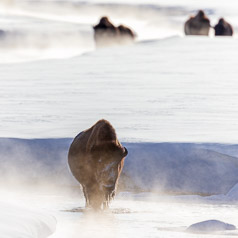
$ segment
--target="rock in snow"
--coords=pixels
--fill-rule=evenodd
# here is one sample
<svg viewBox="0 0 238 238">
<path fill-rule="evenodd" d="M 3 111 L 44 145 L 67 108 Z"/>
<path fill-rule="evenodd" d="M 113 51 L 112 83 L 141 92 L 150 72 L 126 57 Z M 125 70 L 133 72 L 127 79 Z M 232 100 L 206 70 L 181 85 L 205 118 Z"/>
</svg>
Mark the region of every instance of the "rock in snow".
<svg viewBox="0 0 238 238">
<path fill-rule="evenodd" d="M 193 224 L 187 228 L 186 232 L 197 233 L 211 233 L 221 231 L 232 230 L 236 230 L 236 228 L 234 225 L 222 222 L 223 221 L 215 220 L 208 220 L 206 221 L 205 221 Z"/>
</svg>

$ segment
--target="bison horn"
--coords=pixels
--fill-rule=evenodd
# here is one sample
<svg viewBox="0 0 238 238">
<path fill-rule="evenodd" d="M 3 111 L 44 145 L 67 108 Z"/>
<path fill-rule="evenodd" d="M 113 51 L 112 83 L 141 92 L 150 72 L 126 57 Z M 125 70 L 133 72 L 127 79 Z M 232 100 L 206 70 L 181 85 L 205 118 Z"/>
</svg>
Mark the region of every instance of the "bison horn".
<svg viewBox="0 0 238 238">
<path fill-rule="evenodd" d="M 123 155 L 124 157 L 127 156 L 128 152 L 129 151 L 125 148 L 127 147 L 124 147 L 124 151 Z"/>
</svg>

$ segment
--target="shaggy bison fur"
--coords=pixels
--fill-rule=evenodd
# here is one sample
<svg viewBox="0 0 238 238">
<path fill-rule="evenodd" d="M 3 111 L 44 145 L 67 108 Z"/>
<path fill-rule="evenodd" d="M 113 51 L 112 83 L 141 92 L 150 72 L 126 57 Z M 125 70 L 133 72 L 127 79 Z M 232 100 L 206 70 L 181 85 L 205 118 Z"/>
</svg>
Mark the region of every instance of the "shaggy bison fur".
<svg viewBox="0 0 238 238">
<path fill-rule="evenodd" d="M 204 12 L 205 11 L 199 10 L 196 16 L 192 17 L 189 18 L 185 23 L 184 29 L 185 33 L 185 35 L 204 35 L 208 36 L 209 35 L 210 25 L 210 21 L 206 16 Z"/>
<path fill-rule="evenodd" d="M 84 195 L 86 200 L 86 207 L 90 207 L 96 210 L 103 208 L 107 208 L 110 201 L 115 195 L 118 180 L 124 164 L 124 159 L 128 153 L 126 148 L 121 145 L 117 138 L 115 130 L 109 122 L 105 120 L 100 120 L 95 125 L 76 136 L 70 147 L 68 155 L 68 160 L 69 166 L 73 175 L 82 186 Z"/>
</svg>

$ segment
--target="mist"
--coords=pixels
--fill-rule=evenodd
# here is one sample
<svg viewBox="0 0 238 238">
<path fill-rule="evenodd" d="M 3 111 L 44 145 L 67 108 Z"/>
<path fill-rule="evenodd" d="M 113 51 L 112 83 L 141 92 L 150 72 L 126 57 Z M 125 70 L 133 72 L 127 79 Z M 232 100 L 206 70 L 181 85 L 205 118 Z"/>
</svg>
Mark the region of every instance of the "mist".
<svg viewBox="0 0 238 238">
<path fill-rule="evenodd" d="M 159 5 L 154 3 L 148 4 L 121 3 L 111 2 L 106 3 L 94 2 L 62 1 L 28 1 L 6 0 L 0 2 L 0 30 L 4 31 L 4 35 L 0 37 L 0 52 L 3 57 L 1 63 L 21 62 L 33 60 L 70 58 L 84 54 L 95 50 L 95 46 L 92 27 L 98 23 L 99 19 L 103 16 L 108 16 L 112 23 L 117 26 L 121 24 L 128 26 L 137 34 L 136 43 L 153 40 L 162 39 L 174 36 L 183 36 L 183 24 L 190 14 L 194 14 L 197 10 L 190 6 L 188 7 L 178 5 L 168 6 L 162 3 Z M 206 11 L 214 25 L 220 13 L 210 8 L 206 8 Z"/>
<path fill-rule="evenodd" d="M 238 184 L 237 174 L 238 158 L 225 153 L 231 150 L 233 155 L 237 155 L 237 146 L 225 144 L 167 143 L 121 143 L 130 151 L 126 159 L 124 168 L 120 178 L 116 198 L 111 202 L 109 210 L 97 212 L 85 208 L 85 200 L 80 185 L 73 177 L 68 168 L 67 159 L 68 148 L 73 138 L 51 139 L 26 139 L 0 138 L 0 158 L 2 179 L 0 186 L 1 201 L 7 201 L 12 206 L 20 206 L 24 209 L 33 209 L 46 212 L 53 217 L 45 219 L 49 228 L 44 228 L 41 235 L 52 233 L 51 238 L 77 237 L 88 238 L 93 236 L 102 237 L 134 237 L 136 232 L 137 237 L 145 237 L 149 234 L 153 237 L 159 234 L 172 237 L 191 237 L 185 230 L 192 224 L 200 221 L 216 219 L 235 224 L 237 220 L 236 203 L 225 196 L 232 188 L 234 184 Z M 237 235 L 237 231 L 222 231 L 224 235 Z M 57 222 L 56 231 L 54 222 L 55 218 Z M 228 204 L 223 207 L 224 201 Z M 233 195 L 231 199 L 237 199 Z"/>
<path fill-rule="evenodd" d="M 160 194 L 168 194 L 173 195 L 184 194 L 211 195 L 228 193 L 232 187 L 238 183 L 237 173 L 238 163 L 237 157 L 226 154 L 229 148 L 235 147 L 231 145 L 203 143 L 205 144 L 187 143 L 128 143 L 122 143 L 130 152 L 125 161 L 125 165 L 120 180 L 118 188 L 119 192 L 130 192 L 134 193 L 147 192 L 152 192 Z M 79 184 L 73 177 L 68 167 L 67 156 L 69 146 L 72 141 L 70 138 L 54 139 L 12 139 L 2 138 L 0 148 L 1 173 L 4 178 L 4 185 L 8 186 L 8 182 L 13 185 L 28 185 L 33 187 L 45 185 L 59 187 L 66 187 L 80 190 Z"/>
<path fill-rule="evenodd" d="M 186 11 L 180 8 L 176 9 L 163 7 L 156 7 L 148 5 L 118 4 L 99 4 L 64 2 L 38 1 L 34 2 L 30 1 L 11 1 L 0 2 L 0 30 L 4 31 L 4 35 L 0 39 L 0 50 L 4 60 L 0 61 L 6 63 L 24 61 L 52 58 L 68 58 L 81 55 L 81 54 L 95 50 L 93 34 L 93 26 L 97 24 L 99 20 L 102 16 L 108 16 L 115 26 L 122 24 L 130 26 L 137 35 L 136 42 L 167 37 L 174 35 L 182 35 L 182 26 L 180 18 L 184 15 Z"/>
</svg>

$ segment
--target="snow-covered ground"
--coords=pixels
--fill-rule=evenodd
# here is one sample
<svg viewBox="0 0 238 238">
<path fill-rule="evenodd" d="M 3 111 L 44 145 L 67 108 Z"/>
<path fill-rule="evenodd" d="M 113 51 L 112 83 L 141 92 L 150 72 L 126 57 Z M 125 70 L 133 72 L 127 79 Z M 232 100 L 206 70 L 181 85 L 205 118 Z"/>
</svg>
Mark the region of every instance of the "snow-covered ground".
<svg viewBox="0 0 238 238">
<path fill-rule="evenodd" d="M 222 15 L 234 26 L 235 34 L 238 30 L 237 1 L 187 0 L 112 1 L 106 0 L 72 1 L 56 0 L 0 0 L 0 30 L 6 31 L 6 36 L 0 38 L 0 169 L 1 173 L 0 190 L 0 238 L 43 238 L 49 236 L 54 230 L 57 221 L 56 232 L 50 237 L 54 238 L 95 237 L 192 237 L 186 230 L 192 224 L 209 220 L 218 220 L 238 227 L 238 147 L 237 143 L 238 139 L 238 89 L 237 76 L 238 40 L 236 35 L 230 38 L 214 38 L 212 30 L 209 37 L 183 37 L 183 22 L 200 8 L 205 10 L 214 25 Z M 83 130 L 89 127 L 102 117 L 109 120 L 116 129 L 120 141 L 127 147 L 129 152 L 119 186 L 119 193 L 109 212 L 97 215 L 83 212 L 84 199 L 77 183 L 72 177 L 67 167 L 67 151 L 73 137 Z M 108 15 L 116 25 L 123 23 L 133 28 L 139 37 L 134 45 L 95 50 L 92 27 L 102 15 Z M 219 236 L 226 237 L 238 235 L 237 231 L 224 231 L 205 236 L 211 238 Z M 198 233 L 195 237 L 204 237 Z"/>
<path fill-rule="evenodd" d="M 120 139 L 125 141 L 174 142 L 211 142 L 236 143 L 238 139 L 238 134 L 233 132 L 238 131 L 238 123 L 236 119 L 238 115 L 237 72 L 238 40 L 233 38 L 174 37 L 158 41 L 140 43 L 130 46 L 99 50 L 73 59 L 40 61 L 31 63 L 13 64 L 0 64 L 0 71 L 0 105 L 2 113 L 0 114 L 1 126 L 0 124 L 1 136 L 27 138 L 72 137 L 102 118 L 109 120 L 116 129 Z"/>
<path fill-rule="evenodd" d="M 126 193 L 120 194 L 112 204 L 110 211 L 97 214 L 93 214 L 89 212 L 82 212 L 81 209 L 84 205 L 84 200 L 82 194 L 76 191 L 70 193 L 66 192 L 50 190 L 38 191 L 40 190 L 29 189 L 27 192 L 13 193 L 20 203 L 25 203 L 36 209 L 40 209 L 54 215 L 57 220 L 56 232 L 49 237 L 54 238 L 63 238 L 67 237 L 74 238 L 78 237 L 89 238 L 94 236 L 107 238 L 118 237 L 118 238 L 127 237 L 131 238 L 136 236 L 140 238 L 145 237 L 191 237 L 191 234 L 186 231 L 189 226 L 195 223 L 215 219 L 237 226 L 238 217 L 237 213 L 238 205 L 233 203 L 231 204 L 226 203 L 212 202 L 200 199 L 187 199 L 171 198 L 171 196 L 159 196 L 155 194 L 150 194 L 149 198 L 146 194 L 140 194 L 134 195 Z M 238 234 L 238 230 L 222 230 L 212 234 L 206 235 L 206 237 L 212 238 L 217 236 L 227 238 Z M 204 234 L 196 234 L 196 237 L 204 237 Z"/>
<path fill-rule="evenodd" d="M 211 0 L 207 1 L 185 0 L 172 0 L 168 1 L 162 0 L 131 0 L 127 1 L 107 0 L 90 0 L 86 1 L 72 0 L 30 0 L 26 1 L 18 0 L 2 0 L 0 3 L 0 29 L 6 31 L 7 37 L 0 40 L 1 63 L 29 61 L 38 59 L 57 58 L 67 58 L 95 50 L 95 46 L 93 40 L 93 35 L 92 26 L 96 24 L 101 16 L 106 15 L 116 24 L 125 24 L 131 27 L 137 34 L 137 41 L 156 39 L 161 39 L 166 37 L 183 35 L 183 24 L 186 19 L 200 8 L 204 9 L 211 20 L 211 24 L 215 25 L 220 17 L 225 17 L 234 27 L 236 33 L 238 30 L 238 20 L 237 15 L 238 5 L 235 0 L 229 0 L 225 2 L 220 0 L 215 3 Z M 211 29 L 211 36 L 214 35 Z"/>
<path fill-rule="evenodd" d="M 129 153 L 125 161 L 125 164 L 119 185 L 120 191 L 155 192 L 159 193 L 184 194 L 199 194 L 204 195 L 225 194 L 229 192 L 238 181 L 237 171 L 238 169 L 238 157 L 237 155 L 238 147 L 234 145 L 187 143 L 121 143 L 128 149 Z M 7 180 L 11 185 L 24 183 L 29 184 L 47 184 L 59 186 L 73 186 L 77 185 L 68 169 L 67 158 L 68 149 L 72 139 L 63 138 L 53 139 L 12 139 L 0 138 L 0 172 L 4 178 L 3 187 Z M 234 191 L 230 193 L 229 198 L 238 199 Z M 232 157 L 228 151 L 233 151 Z"/>
<path fill-rule="evenodd" d="M 0 219 L 0 233 L 1 231 L 0 237 L 3 238 L 45 238 L 55 232 L 56 226 L 56 219 L 52 216 L 44 214 L 40 211 L 29 209 L 29 204 L 24 206 L 19 206 L 20 203 L 17 197 L 15 197 L 14 202 L 5 202 L 10 199 L 5 197 L 6 193 L 0 192 L 1 196 L 0 205 L 1 212 Z"/>
</svg>

